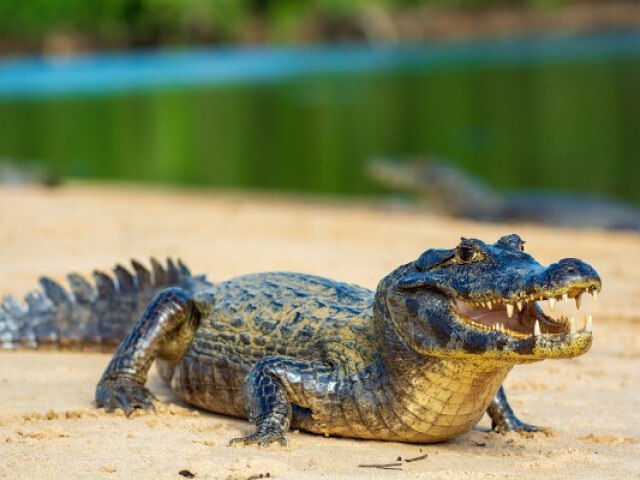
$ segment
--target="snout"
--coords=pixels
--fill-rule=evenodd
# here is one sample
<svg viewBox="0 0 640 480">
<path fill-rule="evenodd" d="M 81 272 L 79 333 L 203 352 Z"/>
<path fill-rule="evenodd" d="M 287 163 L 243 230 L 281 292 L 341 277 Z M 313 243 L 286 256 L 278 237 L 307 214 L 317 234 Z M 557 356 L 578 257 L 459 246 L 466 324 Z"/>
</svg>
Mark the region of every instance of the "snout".
<svg viewBox="0 0 640 480">
<path fill-rule="evenodd" d="M 534 284 L 547 290 L 565 290 L 571 288 L 577 288 L 584 289 L 592 287 L 601 290 L 601 280 L 594 268 L 578 259 L 574 258 L 567 258 L 561 260 L 557 263 L 552 264 L 534 279 Z"/>
</svg>

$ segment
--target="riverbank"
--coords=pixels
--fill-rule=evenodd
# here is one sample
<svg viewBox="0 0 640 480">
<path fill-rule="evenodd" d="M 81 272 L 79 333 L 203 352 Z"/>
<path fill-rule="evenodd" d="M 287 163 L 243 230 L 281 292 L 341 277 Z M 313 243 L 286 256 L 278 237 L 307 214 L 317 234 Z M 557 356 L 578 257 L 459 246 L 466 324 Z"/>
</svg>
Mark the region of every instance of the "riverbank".
<svg viewBox="0 0 640 480">
<path fill-rule="evenodd" d="M 141 415 L 129 420 L 119 416 L 106 416 L 92 407 L 93 389 L 111 355 L 105 354 L 28 351 L 0 352 L 0 440 L 3 444 L 0 478 L 128 478 L 132 479 L 179 478 L 183 469 L 201 478 L 272 478 L 276 479 L 319 478 L 531 479 L 598 478 L 640 478 L 637 465 L 640 448 L 640 391 L 636 369 L 640 356 L 640 272 L 637 267 L 640 236 L 632 234 L 475 223 L 444 218 L 413 211 L 396 211 L 365 203 L 341 204 L 332 200 L 214 192 L 199 192 L 123 186 L 72 184 L 57 188 L 19 187 L 0 189 L 0 291 L 21 296 L 37 286 L 38 275 L 46 274 L 62 281 L 69 270 L 89 275 L 94 268 L 107 269 L 132 257 L 146 262 L 149 256 L 182 258 L 196 273 L 206 273 L 213 282 L 249 272 L 276 270 L 304 271 L 374 288 L 379 279 L 398 265 L 410 261 L 427 248 L 454 246 L 462 235 L 492 242 L 502 235 L 517 232 L 527 241 L 526 247 L 543 265 L 571 255 L 591 263 L 603 278 L 603 291 L 594 305 L 586 298 L 584 308 L 594 312 L 594 347 L 586 356 L 568 361 L 549 361 L 515 368 L 504 386 L 518 415 L 525 421 L 551 427 L 553 436 L 489 435 L 486 417 L 479 428 L 453 441 L 437 445 L 413 445 L 322 437 L 292 432 L 289 450 L 262 451 L 254 447 L 230 448 L 227 440 L 252 430 L 250 423 L 193 409 L 177 400 L 152 369 L 150 387 L 168 407 L 155 416 Z M 359 466 L 398 462 L 397 471 Z"/>
</svg>

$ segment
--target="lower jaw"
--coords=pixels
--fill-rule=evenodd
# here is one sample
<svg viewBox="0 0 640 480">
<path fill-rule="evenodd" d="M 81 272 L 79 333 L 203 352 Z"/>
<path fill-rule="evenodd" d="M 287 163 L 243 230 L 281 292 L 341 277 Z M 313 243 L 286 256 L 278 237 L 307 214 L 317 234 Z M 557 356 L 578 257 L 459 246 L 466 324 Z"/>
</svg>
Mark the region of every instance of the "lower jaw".
<svg viewBox="0 0 640 480">
<path fill-rule="evenodd" d="M 573 334 L 533 336 L 527 339 L 521 340 L 517 339 L 511 347 L 488 349 L 480 356 L 488 362 L 496 362 L 502 364 L 517 364 L 530 363 L 542 360 L 553 359 L 567 359 L 576 357 L 585 354 L 591 347 L 593 339 L 592 334 L 584 332 L 580 332 Z"/>
</svg>

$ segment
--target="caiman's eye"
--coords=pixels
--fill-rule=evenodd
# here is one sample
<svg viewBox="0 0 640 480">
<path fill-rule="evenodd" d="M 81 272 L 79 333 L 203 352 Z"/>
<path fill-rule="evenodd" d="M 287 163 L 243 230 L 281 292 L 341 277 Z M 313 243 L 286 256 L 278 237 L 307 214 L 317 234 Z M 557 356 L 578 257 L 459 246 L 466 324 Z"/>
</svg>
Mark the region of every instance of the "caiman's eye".
<svg viewBox="0 0 640 480">
<path fill-rule="evenodd" d="M 470 262 L 477 258 L 478 254 L 476 250 L 469 246 L 460 246 L 457 251 L 457 255 L 461 261 L 466 262 Z"/>
<path fill-rule="evenodd" d="M 521 242 L 519 245 L 519 250 L 523 252 L 524 250 L 524 242 Z"/>
</svg>

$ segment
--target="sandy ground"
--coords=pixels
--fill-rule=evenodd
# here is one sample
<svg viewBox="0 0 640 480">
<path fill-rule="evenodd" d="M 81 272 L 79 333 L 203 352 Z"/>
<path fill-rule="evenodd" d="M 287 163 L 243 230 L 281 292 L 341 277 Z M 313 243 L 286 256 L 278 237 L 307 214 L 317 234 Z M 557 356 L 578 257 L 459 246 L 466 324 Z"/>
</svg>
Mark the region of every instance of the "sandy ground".
<svg viewBox="0 0 640 480">
<path fill-rule="evenodd" d="M 453 247 L 462 235 L 492 242 L 504 234 L 518 232 L 527 242 L 527 250 L 545 264 L 574 255 L 592 264 L 603 278 L 603 291 L 596 303 L 587 301 L 582 311 L 594 313 L 594 346 L 586 356 L 568 361 L 550 361 L 514 368 L 505 385 L 513 407 L 523 420 L 552 428 L 554 435 L 529 437 L 488 433 L 486 417 L 475 430 L 451 442 L 433 446 L 328 438 L 293 431 L 289 450 L 262 450 L 255 447 L 227 447 L 228 439 L 252 431 L 250 423 L 188 408 L 171 393 L 153 370 L 149 385 L 167 406 L 157 415 L 141 415 L 131 419 L 102 413 L 93 407 L 93 388 L 110 358 L 108 354 L 31 351 L 0 352 L 0 478 L 184 479 L 179 473 L 186 469 L 198 478 L 271 479 L 407 478 L 444 479 L 511 478 L 515 479 L 640 478 L 640 384 L 637 377 L 640 355 L 640 235 L 568 230 L 528 226 L 494 225 L 444 219 L 417 211 L 397 211 L 361 204 L 337 204 L 329 201 L 221 193 L 200 193 L 120 186 L 71 185 L 56 189 L 21 187 L 0 190 L 0 292 L 22 295 L 36 286 L 38 276 L 45 273 L 61 280 L 70 270 L 88 274 L 96 267 L 106 269 L 129 258 L 180 256 L 198 273 L 207 273 L 213 281 L 255 271 L 290 270 L 318 274 L 374 288 L 379 279 L 399 264 L 412 260 L 428 247 Z M 398 465 L 388 470 L 360 466 L 384 463 Z"/>
</svg>

